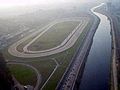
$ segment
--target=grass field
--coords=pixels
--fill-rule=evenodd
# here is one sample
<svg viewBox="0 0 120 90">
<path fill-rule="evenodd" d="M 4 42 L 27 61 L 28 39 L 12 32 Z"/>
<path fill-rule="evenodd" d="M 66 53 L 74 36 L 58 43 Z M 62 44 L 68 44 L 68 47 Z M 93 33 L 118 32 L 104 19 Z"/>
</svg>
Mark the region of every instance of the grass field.
<svg viewBox="0 0 120 90">
<path fill-rule="evenodd" d="M 42 80 L 40 86 L 42 86 L 49 76 L 53 71 L 56 65 L 54 61 L 50 59 L 47 59 L 44 61 L 45 60 L 39 61 L 28 62 L 27 64 L 31 65 L 37 69 L 41 75 L 42 76 Z"/>
<path fill-rule="evenodd" d="M 20 84 L 25 85 L 31 85 L 35 86 L 36 84 L 37 78 L 36 74 L 34 70 L 26 66 L 22 65 L 13 64 L 9 64 L 8 67 L 9 67 L 11 72 L 20 83 Z"/>
<path fill-rule="evenodd" d="M 18 45 L 17 49 L 19 52 L 23 52 L 23 47 L 26 45 L 38 35 L 40 34 L 38 33 L 35 35 L 33 35 L 28 39 L 23 42 L 19 45 Z M 35 29 L 38 30 L 40 29 Z M 44 29 L 43 28 L 43 30 L 44 30 Z M 23 37 L 23 39 L 24 39 L 24 38 Z"/>
<path fill-rule="evenodd" d="M 55 56 L 58 62 L 60 63 L 60 67 L 58 68 L 56 72 L 51 78 L 47 84 L 44 88 L 43 90 L 49 90 L 50 87 L 52 89 L 50 90 L 55 90 L 55 89 L 61 78 L 69 64 L 70 64 L 71 60 L 75 53 L 78 48 L 78 46 L 82 47 L 82 43 L 84 42 L 83 38 L 84 40 L 85 36 L 89 30 L 90 26 L 91 28 L 92 23 L 91 21 L 82 33 L 81 35 L 73 47 L 63 52 L 58 55 Z"/>
<path fill-rule="evenodd" d="M 53 71 L 56 66 L 55 62 L 52 60 L 53 58 L 56 59 L 56 60 L 59 64 L 60 65 L 54 73 L 48 82 L 43 89 L 44 90 L 54 90 L 60 80 L 66 69 L 70 63 L 73 56 L 78 48 L 78 46 L 81 46 L 81 48 L 86 34 L 89 30 L 90 26 L 91 27 L 93 20 L 91 20 L 84 30 L 75 44 L 72 48 L 68 48 L 70 49 L 63 51 L 65 52 L 58 53 L 54 55 L 38 58 L 20 58 L 12 56 L 7 52 L 7 49 L 4 51 L 3 52 L 4 55 L 7 60 L 11 61 L 18 60 L 16 61 L 31 65 L 37 69 L 42 76 L 42 83 L 40 85 L 41 88 L 42 86 L 48 78 Z M 50 38 L 48 34 L 44 35 L 41 38 L 48 38 L 51 40 L 54 39 L 54 34 L 56 38 L 58 36 L 55 31 L 53 35 L 52 34 L 52 30 L 56 30 L 57 27 L 60 30 L 63 28 L 56 25 L 56 28 L 55 28 L 50 30 L 49 32 L 52 37 Z M 24 77 L 20 74 L 18 73 L 12 73 L 15 75 L 20 77 L 19 78 L 18 77 L 18 81 L 22 82 L 24 83 L 25 81 L 28 85 L 30 83 L 28 82 L 31 81 L 30 84 L 32 81 L 32 84 L 36 81 L 33 81 L 31 79 L 29 80 L 28 79 L 24 81 L 25 80 L 21 79 L 19 80 L 19 79 L 20 78 Z M 20 73 L 21 72 L 23 71 L 21 70 L 19 66 L 19 68 L 15 68 L 15 71 L 13 67 L 14 66 L 10 66 L 12 71 L 12 68 L 14 72 L 15 72 L 20 69 Z M 24 69 L 22 70 L 26 69 L 26 71 L 30 75 L 29 77 L 33 76 L 32 73 L 29 73 L 29 70 L 27 70 L 29 68 L 25 67 L 23 68 L 25 69 L 21 68 Z M 70 24 L 69 25 L 65 28 L 68 28 L 68 30 L 69 30 L 69 26 L 75 27 L 74 26 L 72 23 L 69 22 L 66 24 Z M 24 42 L 23 45 L 20 46 L 21 50 L 23 48 L 26 43 L 27 45 L 27 42 Z M 40 39 L 34 43 L 36 44 L 40 43 L 40 40 L 42 39 Z M 64 33 L 66 32 L 66 33 L 70 33 L 70 31 L 65 30 Z M 61 42 L 62 42 L 65 37 L 61 37 Z M 46 43 L 45 41 L 46 46 L 45 47 L 47 46 L 47 39 L 46 39 Z M 72 27 L 71 32 L 74 29 Z M 56 41 L 57 42 L 56 45 L 60 42 Z M 76 26 L 78 23 L 79 22 L 76 22 Z M 62 25 L 64 23 L 61 23 L 61 27 Z M 48 35 L 48 37 L 44 37 L 46 36 Z M 58 41 L 60 37 L 61 36 L 59 36 Z M 63 33 L 62 30 L 61 33 Z M 28 42 L 30 41 L 29 39 Z M 52 47 L 54 46 L 53 44 Z M 47 48 L 43 48 L 45 49 Z M 35 77 L 31 77 L 33 78 Z M 58 34 L 58 31 L 57 32 Z M 69 34 L 66 34 L 67 35 Z"/>
<path fill-rule="evenodd" d="M 53 26 L 45 33 L 40 37 L 32 44 L 27 48 L 32 51 L 37 51 L 49 49 L 57 46 L 61 44 L 64 40 L 75 28 L 76 26 L 77 28 L 77 25 L 81 22 L 77 21 L 64 21 L 66 22 L 61 22 L 56 24 Z"/>
<path fill-rule="evenodd" d="M 80 22 L 81 21 L 68 21 L 64 22 L 58 23 L 54 25 L 44 34 L 39 38 L 32 44 L 27 48 L 34 51 L 48 49 L 56 46 L 60 44 L 61 44 L 62 41 L 71 33 Z M 39 35 L 39 33 L 35 35 L 26 40 L 19 45 L 18 45 L 17 49 L 19 52 L 23 52 L 23 47 L 26 45 L 38 35 Z"/>
</svg>

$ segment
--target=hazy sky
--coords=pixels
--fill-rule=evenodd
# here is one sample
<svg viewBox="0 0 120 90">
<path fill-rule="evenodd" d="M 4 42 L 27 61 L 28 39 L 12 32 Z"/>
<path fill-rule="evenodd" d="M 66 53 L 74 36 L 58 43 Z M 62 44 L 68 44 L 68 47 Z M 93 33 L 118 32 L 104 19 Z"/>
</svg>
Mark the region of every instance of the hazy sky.
<svg viewBox="0 0 120 90">
<path fill-rule="evenodd" d="M 60 5 L 61 7 L 60 3 L 71 2 L 78 2 L 76 3 L 80 2 L 81 4 L 86 2 L 100 2 L 105 0 L 0 0 L 0 17 L 4 17 L 8 16 L 12 15 L 11 16 L 15 14 L 16 15 L 27 13 L 37 10 L 41 8 L 42 9 L 46 9 L 50 8 L 49 9 L 53 7 L 53 8 L 58 6 Z M 34 5 L 34 7 L 31 7 L 31 5 Z M 42 5 L 39 5 L 40 3 Z M 90 4 L 92 3 L 88 3 Z M 36 5 L 37 3 L 38 5 Z M 19 7 L 16 7 L 17 6 Z"/>
<path fill-rule="evenodd" d="M 27 5 L 40 4 L 50 4 L 54 3 L 67 2 L 73 2 L 77 1 L 84 2 L 91 1 L 91 2 L 96 0 L 0 0 L 0 7 L 7 7 L 14 6 L 18 5 L 16 6 L 21 5 Z"/>
</svg>

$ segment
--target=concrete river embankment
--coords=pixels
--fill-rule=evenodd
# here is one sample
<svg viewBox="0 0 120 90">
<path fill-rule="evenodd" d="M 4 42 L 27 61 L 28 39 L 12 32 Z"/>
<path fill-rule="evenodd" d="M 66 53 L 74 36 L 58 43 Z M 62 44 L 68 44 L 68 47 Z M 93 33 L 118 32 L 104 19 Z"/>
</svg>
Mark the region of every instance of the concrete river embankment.
<svg viewBox="0 0 120 90">
<path fill-rule="evenodd" d="M 97 8 L 101 6 L 102 6 L 102 4 L 98 6 L 91 9 L 92 12 L 100 18 L 100 23 L 96 31 L 95 35 L 93 39 L 93 41 L 90 52 L 89 53 L 85 67 L 82 78 L 80 80 L 79 90 L 109 90 L 109 86 L 110 82 L 109 84 L 110 76 L 110 70 L 111 54 L 111 36 L 110 34 L 111 30 L 110 25 L 110 21 L 109 21 L 107 16 L 101 14 L 94 11 Z"/>
</svg>

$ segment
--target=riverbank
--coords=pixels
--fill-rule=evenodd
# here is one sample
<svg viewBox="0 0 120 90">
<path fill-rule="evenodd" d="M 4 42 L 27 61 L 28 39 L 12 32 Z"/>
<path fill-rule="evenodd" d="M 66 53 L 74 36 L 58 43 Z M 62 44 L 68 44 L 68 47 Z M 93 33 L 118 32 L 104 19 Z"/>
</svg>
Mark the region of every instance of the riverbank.
<svg viewBox="0 0 120 90">
<path fill-rule="evenodd" d="M 80 45 L 77 51 L 76 52 L 76 53 L 73 58 L 72 61 L 69 66 L 67 70 L 66 71 L 66 72 L 62 78 L 56 89 L 59 90 L 63 89 L 66 90 L 66 89 L 69 90 L 73 90 L 77 89 L 78 79 L 77 80 L 78 76 L 82 75 L 82 74 L 86 60 L 88 54 L 93 40 L 94 35 L 99 24 L 100 20 L 96 15 L 92 14 L 93 18 L 94 18 L 94 22 L 91 28 L 90 27 L 90 31 L 85 35 L 84 41 L 82 45 L 82 49 Z M 68 79 L 72 78 L 71 79 L 71 80 Z"/>
<path fill-rule="evenodd" d="M 84 53 L 82 53 L 86 56 L 82 59 L 84 59 L 80 69 L 79 68 L 79 73 L 77 77 L 76 84 L 75 82 L 74 90 L 78 90 L 79 86 L 81 82 L 81 80 L 84 70 L 87 60 L 87 58 L 89 54 L 93 41 L 94 36 L 98 27 L 100 23 L 100 18 L 97 16 L 92 12 L 91 13 L 91 9 L 90 12 L 92 16 L 93 16 L 95 20 L 93 26 L 91 28 L 89 34 L 90 32 L 91 34 L 91 36 L 87 35 L 89 36 L 86 36 L 86 40 L 88 38 L 90 38 L 88 46 L 86 49 L 86 52 Z M 91 32 L 92 32 L 93 33 L 91 33 Z"/>
<path fill-rule="evenodd" d="M 111 54 L 111 39 L 110 30 L 111 32 L 110 27 L 110 23 L 106 16 L 103 14 L 96 12 L 95 10 L 100 7 L 104 5 L 105 4 L 101 4 L 101 5 L 95 7 L 98 7 L 94 10 L 94 14 L 98 16 L 99 17 L 101 21 L 97 29 L 93 39 L 93 43 L 91 47 L 91 49 L 88 56 L 84 71 L 82 78 L 80 81 L 81 81 L 79 88 L 79 90 L 108 90 L 109 88 L 109 82 L 110 70 Z"/>
<path fill-rule="evenodd" d="M 98 12 L 102 14 L 107 16 L 110 21 L 111 29 L 112 43 L 112 48 L 111 46 L 112 50 L 111 53 L 112 51 L 111 64 L 110 71 L 111 69 L 110 78 L 110 90 L 118 90 L 118 86 L 117 75 L 117 68 L 116 64 L 117 66 L 116 61 L 116 56 L 117 58 L 116 54 L 117 56 L 116 45 L 116 38 L 115 31 L 113 23 L 113 19 L 111 13 L 106 9 L 109 7 L 105 6 L 101 7 L 102 8 L 95 10 Z"/>
</svg>

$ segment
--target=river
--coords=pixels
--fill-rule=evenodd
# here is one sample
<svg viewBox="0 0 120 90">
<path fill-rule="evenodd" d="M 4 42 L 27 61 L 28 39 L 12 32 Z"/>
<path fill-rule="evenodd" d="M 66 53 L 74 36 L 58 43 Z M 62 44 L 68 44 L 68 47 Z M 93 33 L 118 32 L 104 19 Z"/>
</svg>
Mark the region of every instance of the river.
<svg viewBox="0 0 120 90">
<path fill-rule="evenodd" d="M 109 89 L 110 71 L 111 55 L 111 36 L 110 32 L 111 30 L 110 26 L 110 22 L 107 17 L 107 16 L 101 14 L 94 11 L 97 8 L 103 5 L 103 4 L 100 5 L 95 7 L 91 9 L 92 12 L 100 18 L 100 20 L 101 20 L 99 25 L 94 36 L 92 45 L 88 56 L 86 64 L 84 70 L 83 74 L 80 85 L 79 86 L 79 90 L 107 90 Z"/>
</svg>

